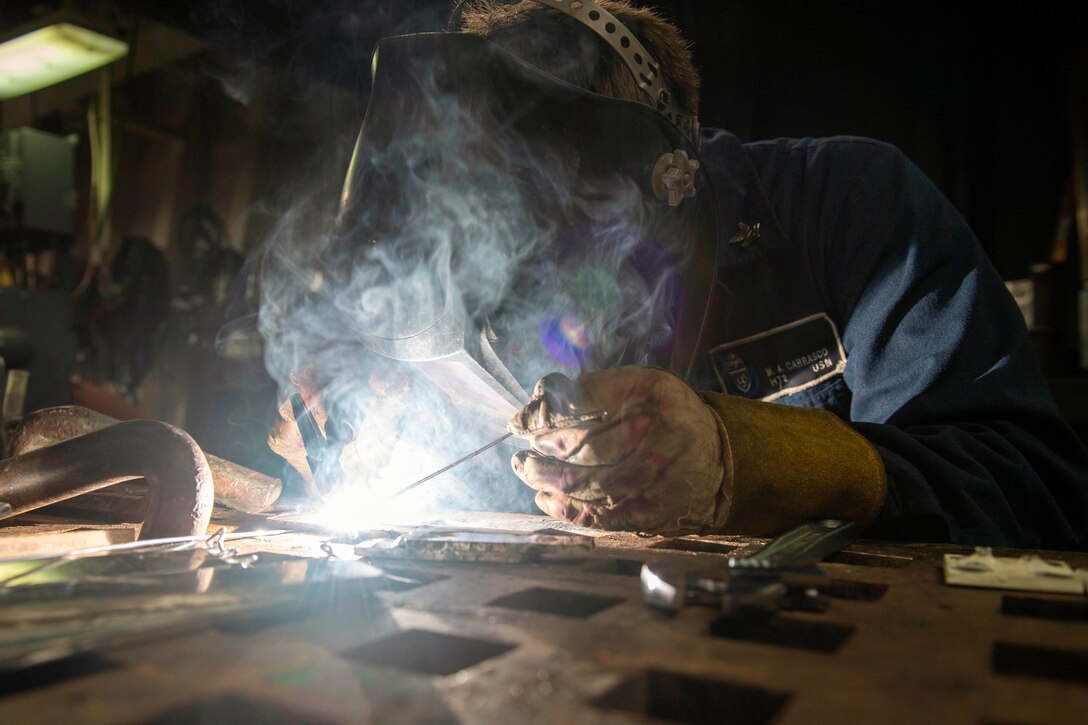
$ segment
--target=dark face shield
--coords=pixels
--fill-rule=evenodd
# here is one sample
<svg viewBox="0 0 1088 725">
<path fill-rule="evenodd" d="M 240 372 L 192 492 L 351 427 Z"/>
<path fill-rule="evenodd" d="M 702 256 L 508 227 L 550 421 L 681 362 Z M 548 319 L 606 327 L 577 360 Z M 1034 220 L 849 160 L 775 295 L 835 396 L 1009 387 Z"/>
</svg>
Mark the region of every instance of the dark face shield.
<svg viewBox="0 0 1088 725">
<path fill-rule="evenodd" d="M 335 295 L 344 332 L 382 356 L 411 364 L 456 402 L 505 420 L 523 403 L 536 380 L 555 370 L 569 374 L 623 364 L 660 365 L 684 374 L 699 349 L 714 273 L 718 233 L 715 201 L 707 174 L 684 159 L 697 160 L 697 150 L 664 116 L 639 103 L 602 97 L 557 80 L 491 43 L 472 35 L 443 33 L 387 38 L 376 51 L 373 91 L 345 185 L 336 240 L 322 261 L 324 294 Z"/>
</svg>

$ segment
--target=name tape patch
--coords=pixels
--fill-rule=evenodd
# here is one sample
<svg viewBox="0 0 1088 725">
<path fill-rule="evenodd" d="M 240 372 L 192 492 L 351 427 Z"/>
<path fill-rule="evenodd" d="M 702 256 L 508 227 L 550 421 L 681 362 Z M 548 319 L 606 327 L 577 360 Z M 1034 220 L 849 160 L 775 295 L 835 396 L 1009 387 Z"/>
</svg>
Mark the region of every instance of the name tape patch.
<svg viewBox="0 0 1088 725">
<path fill-rule="evenodd" d="M 769 401 L 800 392 L 842 373 L 845 369 L 847 358 L 837 329 L 832 320 L 824 313 L 818 313 L 746 338 L 721 345 L 708 352 L 723 391 L 744 397 Z"/>
</svg>

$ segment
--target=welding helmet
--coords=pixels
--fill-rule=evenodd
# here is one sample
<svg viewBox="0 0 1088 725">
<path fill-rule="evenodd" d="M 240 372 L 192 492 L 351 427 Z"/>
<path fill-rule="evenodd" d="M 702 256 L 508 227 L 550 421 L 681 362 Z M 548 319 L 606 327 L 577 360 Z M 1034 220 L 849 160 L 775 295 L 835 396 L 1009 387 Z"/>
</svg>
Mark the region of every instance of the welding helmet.
<svg viewBox="0 0 1088 725">
<path fill-rule="evenodd" d="M 406 363 L 439 386 L 449 397 L 504 421 L 525 402 L 537 378 L 556 370 L 571 374 L 623 364 L 658 365 L 685 374 L 701 349 L 716 266 L 718 215 L 710 180 L 698 161 L 697 130 L 674 115 L 638 102 L 601 96 L 556 78 L 480 36 L 449 32 L 385 38 L 374 54 L 373 89 L 346 180 L 340 208 L 335 258 L 326 262 L 326 282 L 349 293 L 344 322 L 374 353 Z"/>
</svg>

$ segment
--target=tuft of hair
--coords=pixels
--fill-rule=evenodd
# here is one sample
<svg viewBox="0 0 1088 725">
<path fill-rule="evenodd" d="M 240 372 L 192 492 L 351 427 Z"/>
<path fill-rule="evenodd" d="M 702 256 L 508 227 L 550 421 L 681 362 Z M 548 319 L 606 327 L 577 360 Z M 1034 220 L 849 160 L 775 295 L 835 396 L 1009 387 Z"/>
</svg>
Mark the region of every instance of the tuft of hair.
<svg viewBox="0 0 1088 725">
<path fill-rule="evenodd" d="M 622 59 L 604 40 L 566 14 L 532 0 L 525 0 L 512 4 L 488 0 L 468 0 L 463 8 L 461 30 L 487 38 L 535 66 L 562 79 L 598 94 L 649 103 Z M 694 65 L 689 43 L 684 39 L 677 28 L 652 9 L 631 6 L 627 0 L 594 0 L 597 4 L 617 17 L 658 60 L 671 89 L 685 108 L 697 117 L 699 101 L 700 77 Z"/>
</svg>

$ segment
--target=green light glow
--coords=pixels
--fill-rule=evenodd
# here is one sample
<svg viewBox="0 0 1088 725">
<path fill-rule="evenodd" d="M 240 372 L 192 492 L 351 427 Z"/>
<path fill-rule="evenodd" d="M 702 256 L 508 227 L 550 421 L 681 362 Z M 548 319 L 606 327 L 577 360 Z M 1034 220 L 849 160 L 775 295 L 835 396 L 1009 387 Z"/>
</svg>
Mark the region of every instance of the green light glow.
<svg viewBox="0 0 1088 725">
<path fill-rule="evenodd" d="M 58 567 L 49 567 L 39 572 L 33 571 L 42 566 L 40 561 L 0 562 L 0 582 L 5 582 L 5 586 L 20 586 L 30 584 L 45 584 L 65 581 L 70 578 L 68 573 L 58 570 Z M 6 580 L 19 577 L 7 585 Z"/>
<path fill-rule="evenodd" d="M 609 272 L 599 267 L 593 266 L 585 266 L 579 269 L 571 284 L 572 293 L 582 306 L 583 311 L 591 315 L 603 315 L 611 313 L 620 302 L 622 297 L 622 292 L 614 276 Z"/>
<path fill-rule="evenodd" d="M 66 23 L 58 23 L 26 34 L 0 44 L 0 100 L 5 100 L 36 91 L 106 65 L 128 54 L 128 44 L 84 28 Z"/>
</svg>

